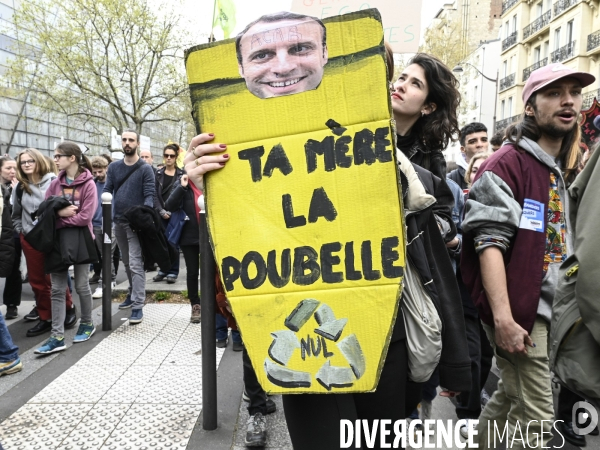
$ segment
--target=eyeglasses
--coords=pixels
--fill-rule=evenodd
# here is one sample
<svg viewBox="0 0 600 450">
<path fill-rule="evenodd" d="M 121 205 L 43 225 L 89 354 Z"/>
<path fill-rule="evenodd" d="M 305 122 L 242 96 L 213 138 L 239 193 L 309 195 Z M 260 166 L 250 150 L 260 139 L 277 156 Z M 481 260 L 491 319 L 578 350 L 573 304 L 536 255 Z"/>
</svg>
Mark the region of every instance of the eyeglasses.
<svg viewBox="0 0 600 450">
<path fill-rule="evenodd" d="M 175 158 L 178 156 L 174 154 L 164 154 L 163 157 L 166 158 Z"/>
<path fill-rule="evenodd" d="M 67 157 L 70 155 L 59 154 L 55 154 L 53 157 L 54 160 L 56 161 L 60 159 L 62 157 Z"/>
<path fill-rule="evenodd" d="M 33 165 L 35 164 L 35 160 L 31 159 L 33 160 L 28 160 L 20 161 L 20 165 L 23 166 L 29 165 Z"/>
</svg>

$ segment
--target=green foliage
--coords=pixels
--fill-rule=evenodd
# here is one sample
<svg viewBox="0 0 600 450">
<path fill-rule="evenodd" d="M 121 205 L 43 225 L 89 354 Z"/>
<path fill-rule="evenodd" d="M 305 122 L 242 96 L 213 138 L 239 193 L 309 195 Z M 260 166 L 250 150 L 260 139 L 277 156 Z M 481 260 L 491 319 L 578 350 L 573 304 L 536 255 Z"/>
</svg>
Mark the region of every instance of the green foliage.
<svg viewBox="0 0 600 450">
<path fill-rule="evenodd" d="M 191 128 L 189 96 L 185 74 L 182 48 L 190 44 L 183 41 L 178 25 L 180 17 L 171 10 L 153 10 L 148 2 L 132 0 L 28 0 L 21 2 L 13 17 L 18 30 L 28 30 L 19 37 L 21 44 L 13 50 L 18 55 L 6 74 L 8 85 L 30 87 L 32 101 L 42 109 L 60 112 L 89 125 L 102 124 L 102 133 L 108 137 L 109 125 L 119 130 L 132 127 L 142 134 L 144 123 L 166 121 L 175 122 L 188 121 L 181 127 Z"/>
<path fill-rule="evenodd" d="M 169 292 L 159 291 L 154 294 L 154 299 L 157 301 L 164 301 L 170 299 L 172 295 L 173 294 Z"/>
</svg>

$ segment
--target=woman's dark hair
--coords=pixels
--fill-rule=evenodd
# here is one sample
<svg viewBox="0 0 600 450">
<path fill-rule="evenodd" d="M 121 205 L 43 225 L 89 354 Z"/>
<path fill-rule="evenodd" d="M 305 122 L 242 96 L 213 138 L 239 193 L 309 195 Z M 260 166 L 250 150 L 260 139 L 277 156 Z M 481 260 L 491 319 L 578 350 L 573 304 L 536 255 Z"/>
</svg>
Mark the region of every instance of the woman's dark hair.
<svg viewBox="0 0 600 450">
<path fill-rule="evenodd" d="M 458 88 L 459 82 L 448 67 L 437 58 L 429 54 L 418 53 L 407 64 L 417 64 L 424 70 L 429 93 L 425 103 L 435 103 L 436 109 L 432 113 L 422 116 L 413 127 L 419 138 L 429 150 L 439 149 L 444 150 L 451 140 L 455 140 L 454 136 L 458 135 L 459 129 L 457 113 L 461 98 Z"/>
<path fill-rule="evenodd" d="M 577 174 L 580 159 L 582 155 L 580 146 L 581 136 L 581 131 L 580 127 L 577 123 L 568 134 L 563 137 L 561 148 L 558 157 L 560 158 L 561 166 L 567 184 L 571 183 Z M 506 139 L 517 145 L 522 138 L 525 137 L 537 142 L 542 137 L 542 133 L 534 116 L 525 115 L 525 111 L 518 121 L 508 126 L 505 132 Z M 537 112 L 536 101 L 537 93 L 533 93 L 525 105 L 530 105 Z"/>
<path fill-rule="evenodd" d="M 81 169 L 86 169 L 92 172 L 92 166 L 90 161 L 82 152 L 80 147 L 76 143 L 69 141 L 63 141 L 55 148 L 63 154 L 69 156 L 75 156 L 78 165 L 80 166 L 80 171 L 82 171 Z"/>
<path fill-rule="evenodd" d="M 177 156 L 179 152 L 179 145 L 174 143 L 170 143 L 172 144 L 167 144 L 163 149 L 163 155 L 165 150 L 169 149 L 174 151 L 176 155 Z"/>
</svg>

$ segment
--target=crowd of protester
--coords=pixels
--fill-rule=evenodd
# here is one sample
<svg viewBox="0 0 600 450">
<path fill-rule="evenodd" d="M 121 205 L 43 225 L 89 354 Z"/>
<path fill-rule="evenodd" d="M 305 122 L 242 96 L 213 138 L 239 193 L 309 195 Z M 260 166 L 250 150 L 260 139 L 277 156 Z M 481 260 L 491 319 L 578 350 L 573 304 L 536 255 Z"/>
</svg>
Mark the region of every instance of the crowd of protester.
<svg viewBox="0 0 600 450">
<path fill-rule="evenodd" d="M 582 349 L 565 355 L 557 351 L 567 332 L 558 337 L 552 332 L 565 328 L 563 310 L 556 311 L 555 293 L 577 270 L 582 278 L 586 268 L 572 265 L 584 240 L 589 229 L 573 227 L 587 211 L 574 207 L 582 200 L 569 188 L 593 178 L 597 158 L 587 155 L 588 166 L 583 167 L 578 119 L 582 106 L 582 89 L 594 82 L 594 76 L 554 63 L 532 72 L 523 89 L 524 110 L 518 121 L 492 137 L 483 123 L 458 124 L 457 111 L 461 100 L 457 80 L 448 67 L 432 55 L 416 54 L 395 80 L 390 48 L 387 49 L 391 102 L 396 131 L 396 156 L 405 214 L 407 246 L 403 301 L 418 297 L 432 306 L 441 325 L 441 348 L 427 372 L 409 363 L 415 347 L 411 341 L 413 322 L 402 320 L 407 311 L 399 311 L 376 392 L 359 394 L 283 395 L 283 404 L 290 437 L 296 449 L 338 449 L 340 419 L 431 419 L 432 401 L 439 395 L 456 398 L 456 416 L 463 421 L 459 431 L 465 437 L 477 426 L 480 448 L 488 448 L 489 424 L 508 425 L 509 434 L 534 422 L 540 441 L 533 447 L 547 445 L 552 435 L 552 419 L 561 418 L 556 429 L 572 444 L 585 446 L 585 437 L 575 432 L 577 425 L 569 414 L 574 404 L 584 399 L 597 406 L 600 394 L 580 379 L 577 384 L 563 379 L 558 406 L 553 403 L 551 365 L 587 357 Z M 78 316 L 70 296 L 68 266 L 56 264 L 56 252 L 66 252 L 63 236 L 80 233 L 82 241 L 96 242 L 88 259 L 74 261 L 74 284 L 80 300 L 80 319 L 74 342 L 85 342 L 96 331 L 91 318 L 92 297 L 102 297 L 102 277 L 99 264 L 89 268 L 101 255 L 102 229 L 100 198 L 104 191 L 113 194 L 113 229 L 111 257 L 115 262 L 110 282 L 115 283 L 120 253 L 129 283 L 128 295 L 118 308 L 131 308 L 130 324 L 142 323 L 145 298 L 145 268 L 159 266 L 154 282 L 175 283 L 179 274 L 179 252 L 184 256 L 192 323 L 200 323 L 198 203 L 205 173 L 227 167 L 226 142 L 215 142 L 216 136 L 205 132 L 192 139 L 187 152 L 171 142 L 162 149 L 163 165 L 155 170 L 151 152 L 139 150 L 139 134 L 131 129 L 122 133 L 124 159 L 113 162 L 101 155 L 89 160 L 73 142 L 58 144 L 51 162 L 35 149 L 26 149 L 13 161 L 8 155 L 0 159 L 2 188 L 3 226 L 11 228 L 0 245 L 7 243 L 13 263 L 0 267 L 0 276 L 7 277 L 3 299 L 9 319 L 17 318 L 21 286 L 13 280 L 19 269 L 22 248 L 37 306 L 24 319 L 38 321 L 27 336 L 52 335 L 35 353 L 45 354 L 65 350 L 64 329 L 76 326 Z M 248 403 L 247 446 L 263 446 L 267 440 L 265 416 L 276 409 L 258 382 L 217 275 L 217 347 L 228 346 L 228 328 L 232 328 L 233 350 L 243 351 L 245 399 Z M 0 314 L 0 375 L 15 373 L 23 367 Z M 457 137 L 463 155 L 449 171 L 442 152 Z M 599 320 L 600 308 L 596 300 L 576 322 L 580 328 Z M 485 388 L 494 358 L 501 377 L 490 398 Z M 54 247 L 47 251 L 40 250 L 49 238 L 38 231 L 40 222 L 47 223 Z M 92 296 L 90 282 L 100 283 Z M 580 298 L 573 293 L 572 305 Z"/>
</svg>

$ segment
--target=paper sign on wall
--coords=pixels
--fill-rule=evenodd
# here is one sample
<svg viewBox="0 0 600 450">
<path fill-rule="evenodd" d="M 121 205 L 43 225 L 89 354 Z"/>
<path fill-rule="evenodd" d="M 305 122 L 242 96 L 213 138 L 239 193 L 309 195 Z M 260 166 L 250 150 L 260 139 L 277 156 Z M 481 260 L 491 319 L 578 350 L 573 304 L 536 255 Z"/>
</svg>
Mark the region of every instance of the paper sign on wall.
<svg viewBox="0 0 600 450">
<path fill-rule="evenodd" d="M 395 53 L 417 53 L 420 39 L 422 0 L 416 0 L 292 0 L 291 11 L 317 17 L 323 19 L 332 16 L 373 8 L 377 8 L 381 14 L 384 30 L 384 38 L 392 47 Z"/>
<path fill-rule="evenodd" d="M 380 17 L 376 10 L 368 10 L 319 21 L 295 14 L 272 15 L 251 25 L 238 42 L 227 40 L 195 47 L 186 52 L 186 65 L 196 122 L 201 131 L 215 133 L 215 142 L 225 142 L 230 159 L 224 168 L 206 176 L 206 202 L 210 236 L 222 281 L 259 381 L 266 392 L 293 393 L 362 392 L 375 390 L 399 306 L 404 263 L 405 243 L 391 124 L 391 113 Z"/>
</svg>

